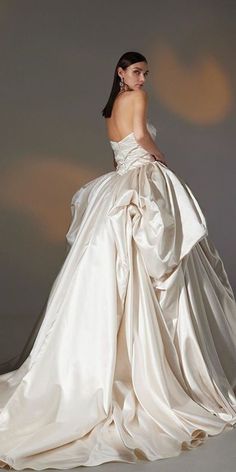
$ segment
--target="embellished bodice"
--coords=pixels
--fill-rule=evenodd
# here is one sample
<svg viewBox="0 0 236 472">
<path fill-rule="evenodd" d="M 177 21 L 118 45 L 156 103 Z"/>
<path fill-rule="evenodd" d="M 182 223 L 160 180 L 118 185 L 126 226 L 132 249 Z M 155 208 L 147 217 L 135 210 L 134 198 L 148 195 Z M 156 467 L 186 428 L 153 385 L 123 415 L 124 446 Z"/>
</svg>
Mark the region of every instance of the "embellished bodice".
<svg viewBox="0 0 236 472">
<path fill-rule="evenodd" d="M 116 171 L 120 174 L 124 174 L 129 170 L 134 168 L 139 167 L 148 162 L 154 162 L 155 158 L 140 145 L 136 140 L 133 131 L 119 142 L 109 140 L 114 153 L 114 157 L 117 163 Z M 147 122 L 147 127 L 153 139 L 155 140 L 156 134 L 156 128 L 149 122 Z"/>
</svg>

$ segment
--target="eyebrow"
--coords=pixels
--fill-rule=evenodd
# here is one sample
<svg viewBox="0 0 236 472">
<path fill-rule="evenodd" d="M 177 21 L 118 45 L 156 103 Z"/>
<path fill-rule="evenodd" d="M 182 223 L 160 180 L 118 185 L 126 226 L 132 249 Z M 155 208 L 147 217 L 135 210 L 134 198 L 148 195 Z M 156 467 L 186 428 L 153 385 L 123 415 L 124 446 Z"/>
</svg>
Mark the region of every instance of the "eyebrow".
<svg viewBox="0 0 236 472">
<path fill-rule="evenodd" d="M 137 69 L 141 71 L 143 70 L 137 66 L 135 66 L 134 69 Z M 147 70 L 144 72 L 149 72 L 149 70 Z"/>
</svg>

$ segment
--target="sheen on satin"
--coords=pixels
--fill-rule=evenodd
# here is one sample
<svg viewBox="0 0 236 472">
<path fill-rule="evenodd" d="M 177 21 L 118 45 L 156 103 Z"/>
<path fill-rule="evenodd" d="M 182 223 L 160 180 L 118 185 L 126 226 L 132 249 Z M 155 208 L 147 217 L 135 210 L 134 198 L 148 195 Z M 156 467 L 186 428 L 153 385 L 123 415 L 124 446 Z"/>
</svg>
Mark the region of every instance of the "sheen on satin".
<svg viewBox="0 0 236 472">
<path fill-rule="evenodd" d="M 70 249 L 52 287 L 41 324 L 26 358 L 18 368 L 0 375 L 0 466 L 20 470 L 26 468 L 37 470 L 49 468 L 68 469 L 78 466 L 93 466 L 112 461 L 135 463 L 144 460 L 152 461 L 179 455 L 181 451 L 201 445 L 208 438 L 236 425 L 236 303 L 223 263 L 213 243 L 209 240 L 206 220 L 197 201 L 189 187 L 169 168 L 156 160 L 135 141 L 134 133 L 119 142 L 111 142 L 118 168 L 87 183 L 74 194 L 71 202 L 72 220 L 66 238 Z M 151 123 L 146 124 L 154 140 L 157 130 Z"/>
</svg>

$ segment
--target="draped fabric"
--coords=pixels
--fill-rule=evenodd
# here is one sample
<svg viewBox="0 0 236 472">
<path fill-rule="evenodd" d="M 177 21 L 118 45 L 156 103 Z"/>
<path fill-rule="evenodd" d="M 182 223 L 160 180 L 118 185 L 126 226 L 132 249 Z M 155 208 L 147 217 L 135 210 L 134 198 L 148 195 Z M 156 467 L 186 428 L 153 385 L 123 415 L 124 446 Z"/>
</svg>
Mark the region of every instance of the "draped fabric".
<svg viewBox="0 0 236 472">
<path fill-rule="evenodd" d="M 201 445 L 207 438 L 236 426 L 236 302 L 222 260 L 208 234 L 206 220 L 196 199 L 187 184 L 163 163 L 157 161 L 136 142 L 135 135 L 131 133 L 119 142 L 110 141 L 117 164 L 117 168 L 88 182 L 73 195 L 71 203 L 72 219 L 66 238 L 70 250 L 52 286 L 47 303 L 24 349 L 24 353 L 14 370 L 4 371 L 0 377 L 0 466 L 20 470 L 26 468 L 37 470 L 48 468 L 66 469 L 82 465 L 92 466 L 111 461 L 134 463 L 145 460 L 151 461 L 179 455 L 183 451 Z M 154 140 L 157 131 L 151 123 L 146 124 Z"/>
</svg>

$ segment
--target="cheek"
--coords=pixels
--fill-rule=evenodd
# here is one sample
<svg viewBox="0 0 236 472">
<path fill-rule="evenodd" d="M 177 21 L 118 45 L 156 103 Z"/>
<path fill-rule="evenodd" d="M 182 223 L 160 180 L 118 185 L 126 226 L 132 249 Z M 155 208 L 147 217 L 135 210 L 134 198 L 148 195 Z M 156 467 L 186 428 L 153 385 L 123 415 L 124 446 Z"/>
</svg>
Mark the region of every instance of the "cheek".
<svg viewBox="0 0 236 472">
<path fill-rule="evenodd" d="M 130 81 L 135 82 L 137 78 L 137 75 L 133 73 L 133 74 L 130 75 L 129 80 L 132 80 Z"/>
</svg>

